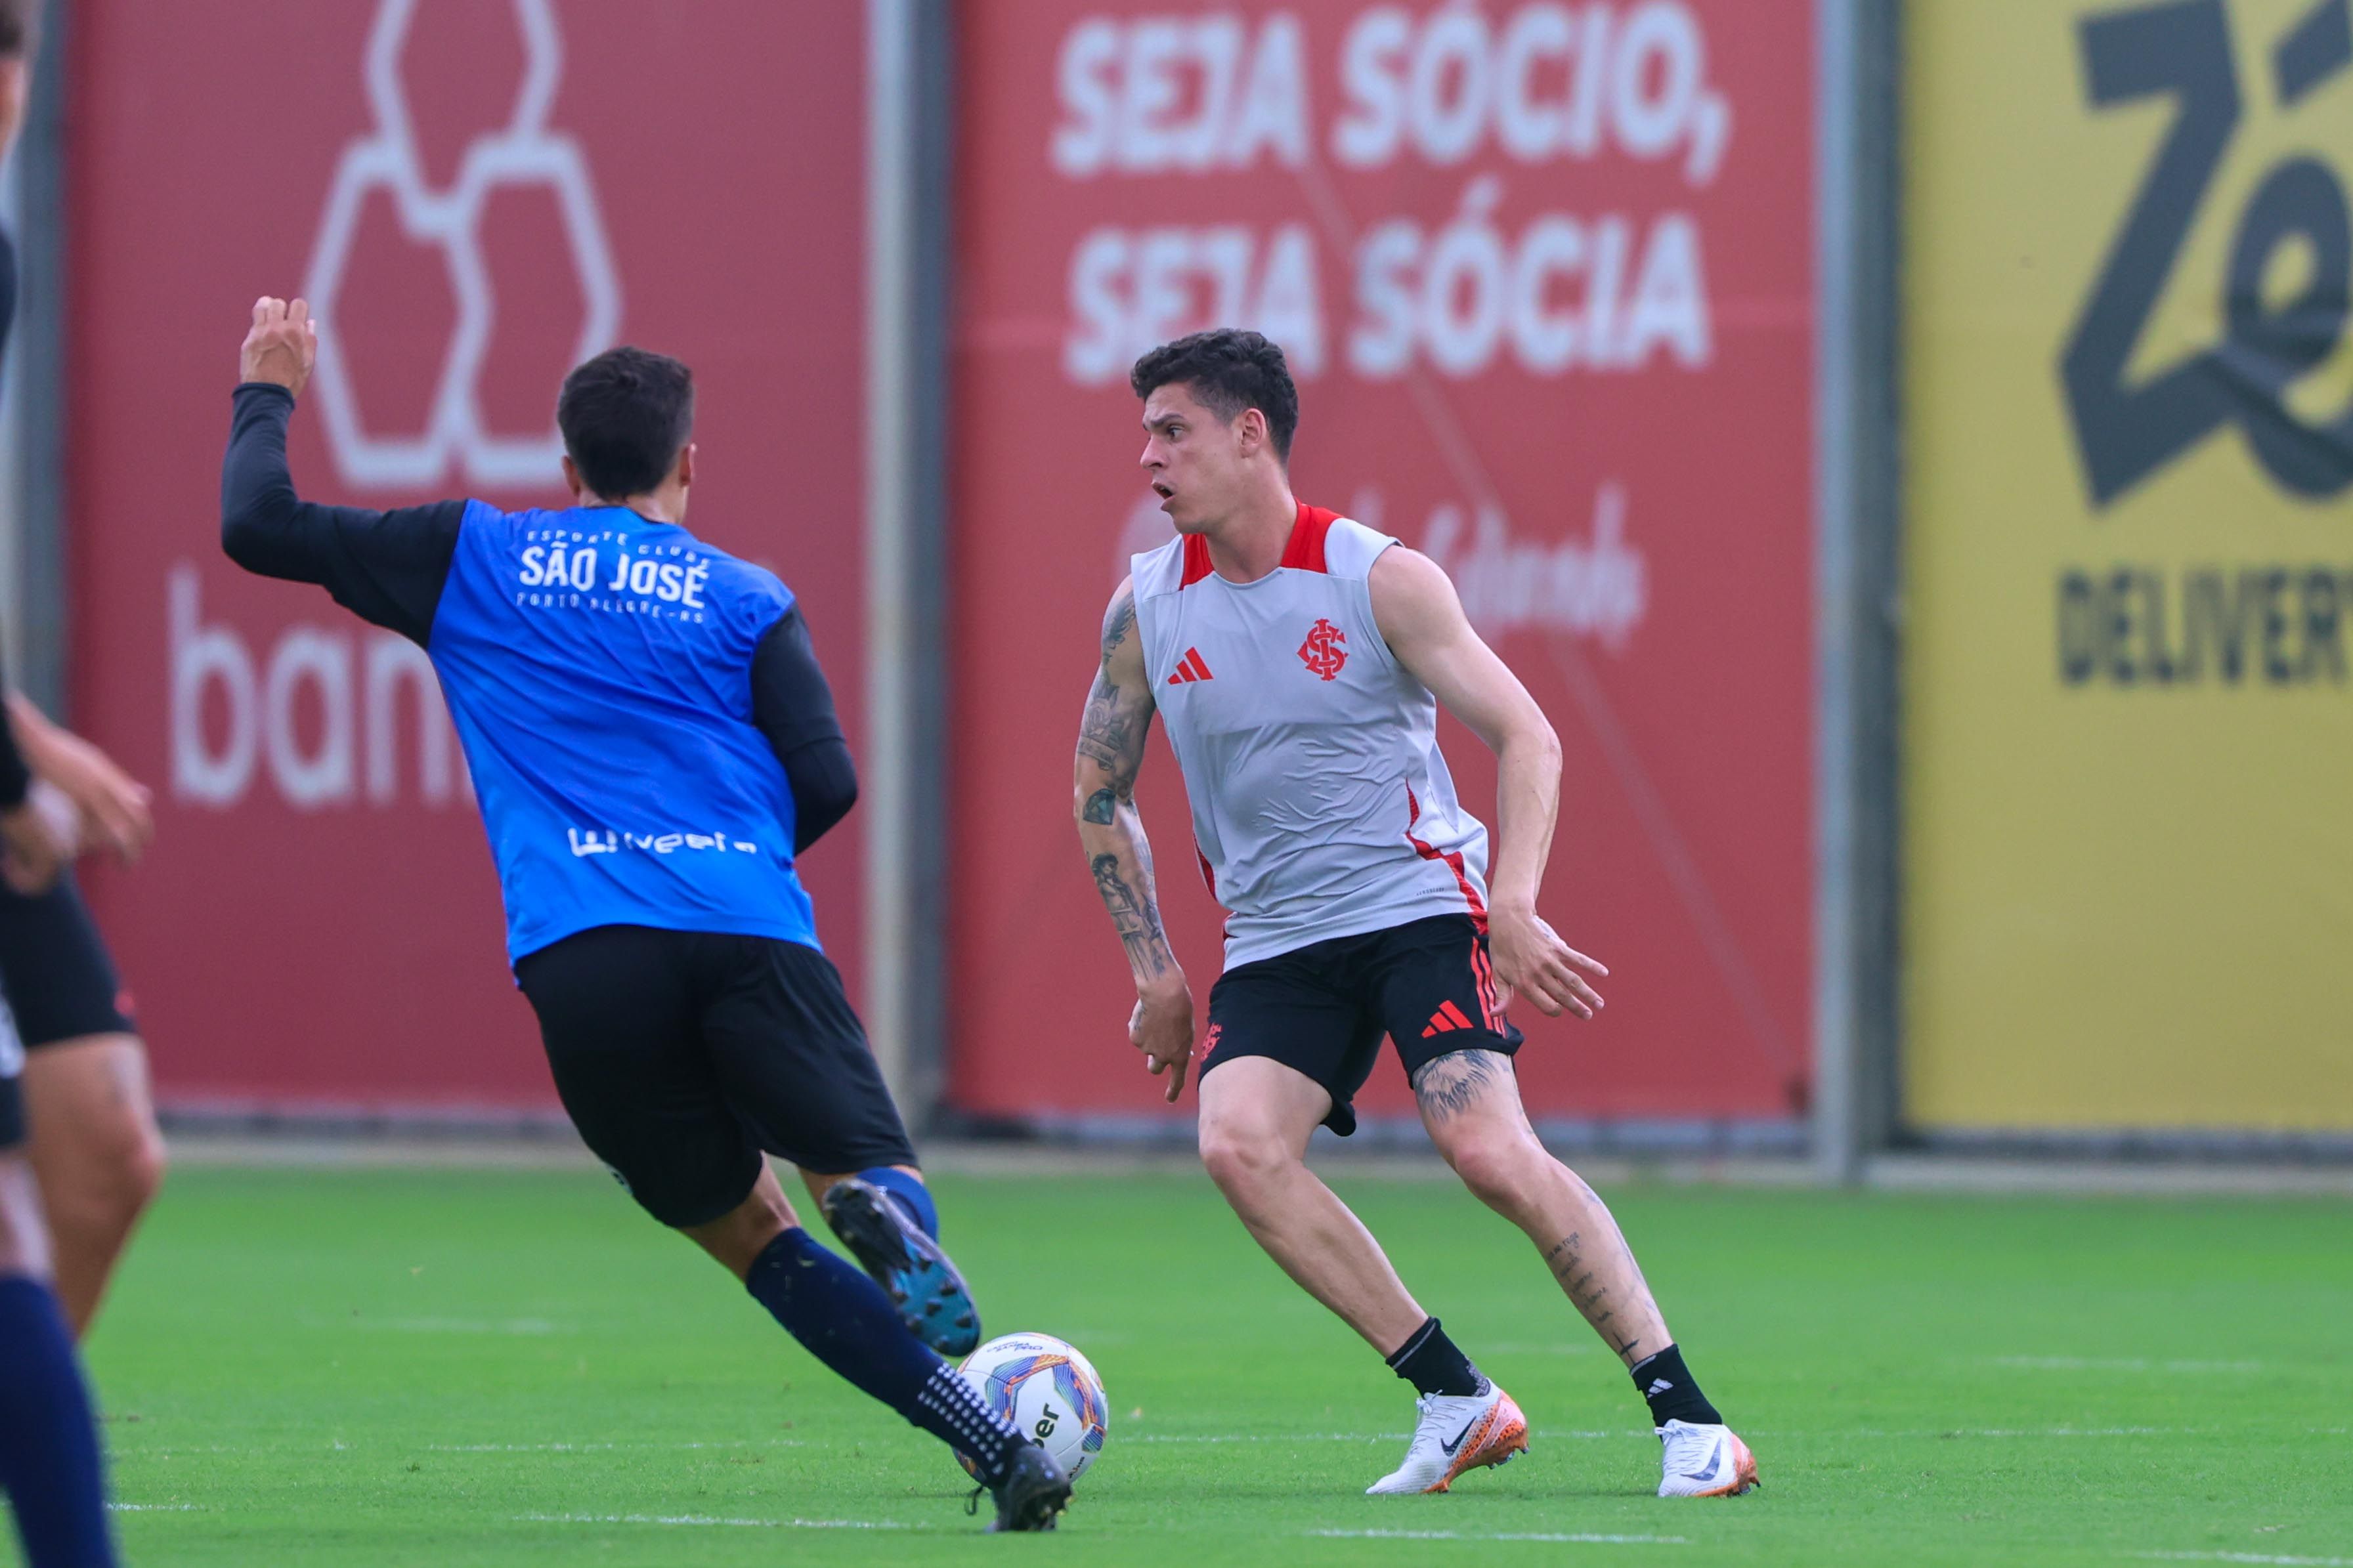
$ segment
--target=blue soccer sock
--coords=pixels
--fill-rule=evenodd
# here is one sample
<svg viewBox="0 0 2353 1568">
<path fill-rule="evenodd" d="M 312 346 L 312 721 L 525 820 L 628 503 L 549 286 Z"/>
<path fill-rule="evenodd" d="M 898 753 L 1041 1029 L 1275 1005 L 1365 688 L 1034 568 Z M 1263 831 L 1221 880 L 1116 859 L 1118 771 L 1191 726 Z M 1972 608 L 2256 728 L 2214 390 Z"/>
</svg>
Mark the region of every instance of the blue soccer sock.
<svg viewBox="0 0 2353 1568">
<path fill-rule="evenodd" d="M 885 1293 L 865 1274 L 795 1226 L 781 1233 L 765 1249 L 750 1268 L 745 1287 L 807 1350 L 846 1380 L 973 1459 L 985 1484 L 997 1485 L 1022 1437 L 1009 1423 L 990 1410 L 966 1383 L 907 1330 Z"/>
<path fill-rule="evenodd" d="M 41 1281 L 24 1276 L 0 1277 L 0 1481 L 12 1503 L 28 1568 L 111 1568 L 115 1561 L 109 1535 L 100 1459 L 90 1405 L 68 1329 L 51 1289 Z"/>
<path fill-rule="evenodd" d="M 856 1173 L 859 1178 L 881 1189 L 893 1199 L 912 1221 L 935 1242 L 940 1232 L 936 1205 L 921 1177 L 896 1167 L 877 1166 Z"/>
</svg>

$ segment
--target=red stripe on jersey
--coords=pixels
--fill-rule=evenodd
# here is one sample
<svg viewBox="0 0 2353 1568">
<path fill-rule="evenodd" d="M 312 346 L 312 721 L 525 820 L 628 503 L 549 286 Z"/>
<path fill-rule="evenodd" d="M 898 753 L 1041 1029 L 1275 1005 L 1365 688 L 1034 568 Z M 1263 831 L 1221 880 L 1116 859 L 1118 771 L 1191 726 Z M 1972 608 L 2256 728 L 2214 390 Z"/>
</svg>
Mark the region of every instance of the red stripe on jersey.
<svg viewBox="0 0 2353 1568">
<path fill-rule="evenodd" d="M 1213 679 L 1212 673 L 1197 648 L 1189 648 L 1187 654 L 1187 662 L 1191 669 L 1193 679 L 1202 680 Z"/>
<path fill-rule="evenodd" d="M 1281 567 L 1323 574 L 1327 573 L 1325 544 L 1329 529 L 1339 514 L 1302 502 L 1299 506 L 1295 524 L 1280 563 Z"/>
<path fill-rule="evenodd" d="M 1207 538 L 1198 533 L 1184 536 L 1183 550 L 1183 567 L 1179 589 L 1186 587 L 1210 575 L 1213 570 Z"/>
<path fill-rule="evenodd" d="M 1419 823 L 1419 802 L 1409 785 L 1409 821 L 1406 835 L 1412 847 L 1425 859 L 1443 862 L 1452 870 L 1477 931 L 1482 934 L 1488 930 L 1488 912 L 1476 889 L 1468 877 L 1464 859 L 1459 851 L 1441 852 L 1415 836 L 1411 829 Z"/>
<path fill-rule="evenodd" d="M 1443 1001 L 1440 1009 L 1452 1026 L 1459 1029 L 1469 1029 L 1472 1026 L 1468 1018 L 1451 998 Z"/>
</svg>

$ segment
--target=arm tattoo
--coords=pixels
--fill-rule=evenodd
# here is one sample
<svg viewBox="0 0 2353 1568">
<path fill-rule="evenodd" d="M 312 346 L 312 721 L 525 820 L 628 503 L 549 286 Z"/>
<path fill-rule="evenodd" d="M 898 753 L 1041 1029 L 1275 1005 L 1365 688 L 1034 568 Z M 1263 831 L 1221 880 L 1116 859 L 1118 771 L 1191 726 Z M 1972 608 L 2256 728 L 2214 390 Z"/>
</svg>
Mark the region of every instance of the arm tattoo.
<svg viewBox="0 0 2353 1568">
<path fill-rule="evenodd" d="M 1470 1108 L 1486 1092 L 1489 1083 L 1505 1069 L 1500 1054 L 1477 1048 L 1454 1052 L 1426 1063 L 1412 1080 L 1418 1105 L 1426 1121 L 1442 1122 Z"/>
<path fill-rule="evenodd" d="M 1102 661 L 1107 666 L 1114 651 L 1124 639 L 1134 623 L 1134 598 L 1132 589 L 1119 595 L 1107 611 L 1102 636 Z"/>
<path fill-rule="evenodd" d="M 1168 970 L 1169 951 L 1156 909 L 1147 890 L 1142 895 L 1126 881 L 1115 854 L 1103 853 L 1094 856 L 1090 864 L 1101 896 L 1112 917 L 1132 967 L 1140 974 L 1158 976 Z"/>
<path fill-rule="evenodd" d="M 1103 628 L 1101 665 L 1086 702 L 1078 746 L 1079 753 L 1110 775 L 1111 788 L 1117 803 L 1129 802 L 1143 760 L 1145 732 L 1154 706 L 1148 684 L 1140 691 L 1124 689 L 1111 678 L 1112 659 L 1134 630 L 1135 618 L 1133 591 L 1121 593 L 1109 608 Z M 1087 820 L 1109 824 L 1113 814 L 1095 816 L 1096 802 L 1089 801 Z"/>
<path fill-rule="evenodd" d="M 1088 696 L 1078 746 L 1080 754 L 1107 773 L 1123 795 L 1130 793 L 1142 763 L 1144 733 L 1142 725 L 1129 710 L 1124 695 L 1106 675 L 1099 674 Z"/>
<path fill-rule="evenodd" d="M 1101 664 L 1088 696 L 1078 744 L 1082 780 L 1090 764 L 1103 777 L 1086 795 L 1080 809 L 1082 838 L 1093 852 L 1103 841 L 1088 834 L 1090 828 L 1108 828 L 1119 836 L 1110 848 L 1090 853 L 1090 868 L 1138 980 L 1163 978 L 1176 968 L 1155 902 L 1151 847 L 1133 813 L 1122 821 L 1122 807 L 1131 807 L 1154 705 L 1149 686 L 1124 685 L 1113 676 L 1113 661 L 1124 647 L 1135 626 L 1134 595 L 1130 590 L 1115 597 L 1103 622 Z M 1124 862 L 1133 854 L 1132 872 Z"/>
</svg>

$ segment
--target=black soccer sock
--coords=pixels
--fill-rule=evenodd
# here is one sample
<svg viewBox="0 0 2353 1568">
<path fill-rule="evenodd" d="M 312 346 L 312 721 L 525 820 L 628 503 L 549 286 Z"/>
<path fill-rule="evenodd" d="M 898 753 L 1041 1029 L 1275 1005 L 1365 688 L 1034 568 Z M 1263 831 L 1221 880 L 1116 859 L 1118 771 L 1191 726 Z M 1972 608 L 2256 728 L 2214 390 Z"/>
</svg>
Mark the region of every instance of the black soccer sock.
<svg viewBox="0 0 2353 1568">
<path fill-rule="evenodd" d="M 67 1327 L 53 1294 L 44 1283 L 25 1276 L 0 1277 L 0 1483 L 14 1506 L 16 1521 L 30 1568 L 110 1568 L 114 1560 L 104 1502 L 101 1464 L 89 1399 Z"/>
<path fill-rule="evenodd" d="M 1401 1377 L 1410 1381 L 1421 1395 L 1472 1396 L 1481 1393 L 1486 1383 L 1475 1367 L 1445 1333 L 1438 1319 L 1428 1318 L 1403 1346 L 1385 1358 L 1387 1364 Z"/>
<path fill-rule="evenodd" d="M 968 1384 L 909 1331 L 883 1291 L 864 1273 L 814 1240 L 804 1228 L 784 1230 L 762 1253 L 750 1268 L 745 1288 L 805 1348 L 837 1373 L 973 1460 L 985 1485 L 997 1485 L 1022 1437 L 1009 1422 L 991 1410 Z"/>
<path fill-rule="evenodd" d="M 1696 1425 L 1721 1425 L 1723 1418 L 1699 1388 L 1686 1367 L 1678 1346 L 1673 1344 L 1637 1363 L 1630 1370 L 1632 1379 L 1648 1402 L 1655 1426 L 1663 1426 L 1671 1418 Z"/>
</svg>

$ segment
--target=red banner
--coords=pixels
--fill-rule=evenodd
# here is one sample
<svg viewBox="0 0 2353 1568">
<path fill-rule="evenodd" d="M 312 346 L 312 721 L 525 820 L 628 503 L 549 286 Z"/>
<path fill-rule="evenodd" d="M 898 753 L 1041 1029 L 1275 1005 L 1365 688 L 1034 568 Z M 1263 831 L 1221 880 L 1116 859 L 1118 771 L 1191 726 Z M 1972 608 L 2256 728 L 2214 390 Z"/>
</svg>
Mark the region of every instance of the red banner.
<svg viewBox="0 0 2353 1568">
<path fill-rule="evenodd" d="M 1153 1113 L 1159 1088 L 1124 1041 L 1132 990 L 1071 826 L 1070 759 L 1103 608 L 1130 554 L 1168 536 L 1134 460 L 1142 442 L 1127 366 L 1155 342 L 1211 323 L 1255 327 L 1285 345 L 1302 390 L 1294 488 L 1430 552 L 1453 574 L 1470 614 L 1553 716 L 1567 752 L 1561 824 L 1543 907 L 1570 942 L 1610 963 L 1603 1020 L 1574 1026 L 1518 1009 L 1527 1101 L 1552 1118 L 1785 1119 L 1806 1095 L 1810 984 L 1812 54 L 1807 7 L 1717 0 L 1397 5 L 1310 0 L 1174 12 L 1039 0 L 963 7 L 954 485 L 956 522 L 954 1102 L 982 1115 Z M 1159 847 L 1162 900 L 1199 1005 L 1219 967 L 1216 909 L 1192 874 L 1180 778 L 1158 744 L 1138 795 Z M 1493 759 L 1451 720 L 1444 736 L 1466 803 L 1492 822 Z M 1410 1110 L 1401 1074 L 1385 1066 L 1359 1105 L 1374 1113 Z"/>
<path fill-rule="evenodd" d="M 775 568 L 800 593 L 856 744 L 861 710 L 861 479 L 864 42 L 861 8 L 724 0 L 655 8 L 622 0 L 393 0 L 327 7 L 306 0 L 89 0 L 75 6 L 70 78 L 72 721 L 158 789 L 159 835 L 147 865 L 85 875 L 137 1002 L 166 1100 L 384 1107 L 552 1105 L 533 1024 L 505 970 L 495 879 L 438 692 L 418 649 L 339 610 L 320 590 L 248 578 L 219 554 L 216 481 L 239 335 L 257 295 L 308 293 L 322 319 L 322 366 L 293 426 L 292 464 L 310 497 L 380 507 L 461 493 L 509 507 L 562 502 L 552 412 L 557 381 L 577 357 L 625 340 L 680 355 L 698 372 L 700 462 L 691 524 L 707 540 Z M 854 826 L 816 849 L 806 868 L 829 951 L 856 979 L 861 857 Z"/>
</svg>

